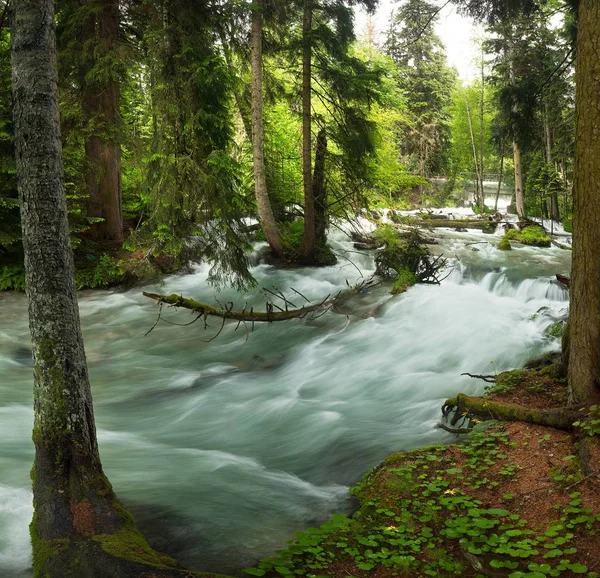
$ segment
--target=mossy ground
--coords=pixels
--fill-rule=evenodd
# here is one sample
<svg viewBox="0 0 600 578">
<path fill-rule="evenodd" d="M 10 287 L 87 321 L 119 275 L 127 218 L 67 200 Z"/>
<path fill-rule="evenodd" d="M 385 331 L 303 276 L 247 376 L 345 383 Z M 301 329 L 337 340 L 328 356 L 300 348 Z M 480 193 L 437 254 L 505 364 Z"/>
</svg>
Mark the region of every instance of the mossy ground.
<svg viewBox="0 0 600 578">
<path fill-rule="evenodd" d="M 596 578 L 600 569 L 600 495 L 597 478 L 587 474 L 579 456 L 579 439 L 576 434 L 518 422 L 492 425 L 485 430 L 472 432 L 461 444 L 424 448 L 411 452 L 394 454 L 368 474 L 352 491 L 360 501 L 360 507 L 351 517 L 335 516 L 324 526 L 301 533 L 288 549 L 248 570 L 247 574 L 261 576 L 318 576 L 367 578 L 440 576 L 473 578 L 487 576 L 530 578 L 586 576 Z M 489 394 L 514 401 L 539 399 L 539 406 L 562 403 L 566 387 L 550 369 L 515 371 L 501 375 L 497 385 Z M 596 437 L 590 437 L 592 450 L 589 464 L 600 464 L 600 447 Z"/>
<path fill-rule="evenodd" d="M 527 245 L 541 247 L 550 247 L 552 240 L 541 227 L 533 225 L 525 227 L 521 230 L 512 229 L 508 231 L 503 238 L 503 240 L 514 241 Z"/>
</svg>

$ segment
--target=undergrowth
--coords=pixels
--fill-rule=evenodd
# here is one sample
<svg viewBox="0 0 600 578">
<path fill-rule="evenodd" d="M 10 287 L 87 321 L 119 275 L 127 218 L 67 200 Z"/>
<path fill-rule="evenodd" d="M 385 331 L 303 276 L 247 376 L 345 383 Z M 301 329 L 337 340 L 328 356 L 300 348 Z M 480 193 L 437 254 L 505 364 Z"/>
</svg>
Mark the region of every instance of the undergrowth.
<svg viewBox="0 0 600 578">
<path fill-rule="evenodd" d="M 520 468 L 508 460 L 507 450 L 516 445 L 500 427 L 495 426 L 483 432 L 472 433 L 463 445 L 425 448 L 408 453 L 394 454 L 350 491 L 361 500 L 361 508 L 352 518 L 336 514 L 324 525 L 301 533 L 274 557 L 263 560 L 255 567 L 244 571 L 251 576 L 282 577 L 367 576 L 371 573 L 380 576 L 432 576 L 447 577 L 503 575 L 509 578 L 534 578 L 578 576 L 597 578 L 598 574 L 577 561 L 577 549 L 573 543 L 577 534 L 595 535 L 600 529 L 600 517 L 582 505 L 580 492 L 571 492 L 567 507 L 556 507 L 555 517 L 545 527 L 534 529 L 518 514 L 511 511 L 513 494 L 502 494 L 502 507 L 487 508 L 473 495 L 479 490 L 497 491 L 501 479 L 517 476 Z M 496 476 L 489 471 L 496 466 Z"/>
</svg>

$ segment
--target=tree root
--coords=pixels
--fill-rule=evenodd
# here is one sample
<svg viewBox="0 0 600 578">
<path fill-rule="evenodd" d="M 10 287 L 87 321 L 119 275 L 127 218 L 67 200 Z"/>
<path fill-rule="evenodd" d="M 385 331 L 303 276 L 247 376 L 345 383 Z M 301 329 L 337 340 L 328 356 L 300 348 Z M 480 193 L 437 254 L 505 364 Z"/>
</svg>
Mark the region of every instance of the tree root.
<svg viewBox="0 0 600 578">
<path fill-rule="evenodd" d="M 470 419 L 473 415 L 489 419 L 496 419 L 510 421 L 520 421 L 537 425 L 546 426 L 568 431 L 572 431 L 574 422 L 581 418 L 580 406 L 575 406 L 547 409 L 528 407 L 509 402 L 493 400 L 483 397 L 468 396 L 464 394 L 458 394 L 455 398 L 447 399 L 442 408 L 442 413 L 446 418 L 454 411 L 450 424 L 453 428 L 459 420 L 465 418 Z"/>
</svg>

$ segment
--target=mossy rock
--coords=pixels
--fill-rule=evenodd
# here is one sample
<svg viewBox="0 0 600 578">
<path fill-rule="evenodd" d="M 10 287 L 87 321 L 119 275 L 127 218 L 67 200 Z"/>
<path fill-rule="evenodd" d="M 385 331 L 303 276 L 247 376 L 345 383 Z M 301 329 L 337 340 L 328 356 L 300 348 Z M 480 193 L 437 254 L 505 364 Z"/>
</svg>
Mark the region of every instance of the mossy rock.
<svg viewBox="0 0 600 578">
<path fill-rule="evenodd" d="M 504 239 L 515 241 L 525 245 L 540 247 L 544 247 L 546 248 L 551 246 L 552 239 L 548 236 L 542 227 L 538 226 L 528 226 L 519 231 L 515 230 L 510 230 L 505 234 Z"/>
<path fill-rule="evenodd" d="M 401 294 L 408 290 L 411 286 L 415 285 L 418 281 L 417 276 L 408 269 L 405 268 L 400 271 L 392 289 L 391 294 L 396 295 Z"/>
<path fill-rule="evenodd" d="M 512 247 L 509 240 L 507 239 L 505 235 L 498 244 L 497 248 L 500 250 L 507 251 L 512 250 Z"/>
</svg>

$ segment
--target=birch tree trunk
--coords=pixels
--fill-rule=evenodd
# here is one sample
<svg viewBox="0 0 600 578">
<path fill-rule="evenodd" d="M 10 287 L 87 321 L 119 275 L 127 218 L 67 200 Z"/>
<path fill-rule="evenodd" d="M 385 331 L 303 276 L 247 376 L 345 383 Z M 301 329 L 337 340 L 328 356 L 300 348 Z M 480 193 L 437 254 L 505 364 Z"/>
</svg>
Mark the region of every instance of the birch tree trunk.
<svg viewBox="0 0 600 578">
<path fill-rule="evenodd" d="M 600 300 L 600 167 L 599 163 L 600 155 L 600 4 L 595 0 L 581 0 L 579 10 L 577 43 L 576 142 L 575 169 L 573 200 L 573 259 L 570 290 L 570 308 L 569 331 L 570 342 L 568 375 L 572 398 L 577 401 L 588 404 L 600 402 Z"/>
<path fill-rule="evenodd" d="M 262 48 L 263 20 L 263 0 L 255 0 L 252 5 L 251 63 L 252 67 L 252 135 L 253 163 L 255 182 L 255 193 L 259 220 L 268 242 L 274 254 L 281 256 L 283 252 L 279 231 L 275 221 L 268 195 L 264 159 L 263 103 L 262 79 L 263 73 Z"/>
<path fill-rule="evenodd" d="M 472 145 L 474 163 L 475 171 L 475 180 L 476 184 L 475 195 L 475 202 L 477 206 L 481 209 L 482 203 L 483 192 L 480 188 L 481 179 L 479 166 L 472 121 L 470 107 L 468 97 L 466 99 L 466 108 L 471 139 Z"/>
<path fill-rule="evenodd" d="M 79 578 L 125 578 L 147 576 L 186 576 L 174 561 L 153 551 L 136 529 L 131 517 L 116 498 L 102 468 L 99 456 L 90 386 L 81 330 L 74 278 L 73 258 L 69 241 L 59 118 L 53 0 L 12 0 L 11 46 L 13 81 L 13 107 L 16 159 L 29 309 L 29 322 L 34 364 L 34 430 L 35 459 L 32 471 L 34 512 L 31 530 L 34 578 L 62 578 L 70 575 Z"/>
</svg>

